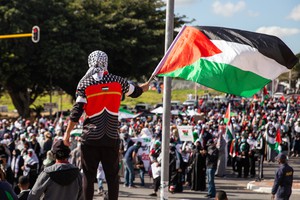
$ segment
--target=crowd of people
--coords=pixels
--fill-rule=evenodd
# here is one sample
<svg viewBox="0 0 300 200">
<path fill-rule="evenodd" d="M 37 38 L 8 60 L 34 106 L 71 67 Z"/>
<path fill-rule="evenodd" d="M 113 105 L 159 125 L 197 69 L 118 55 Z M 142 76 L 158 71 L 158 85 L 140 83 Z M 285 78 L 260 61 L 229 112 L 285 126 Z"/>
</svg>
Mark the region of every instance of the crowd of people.
<svg viewBox="0 0 300 200">
<path fill-rule="evenodd" d="M 299 98 L 295 96 L 287 98 L 263 98 L 243 99 L 236 101 L 234 97 L 229 97 L 228 102 L 217 102 L 212 104 L 208 107 L 205 101 L 201 101 L 195 108 L 202 116 L 199 120 L 197 114 L 192 116 L 184 115 L 172 115 L 170 131 L 169 192 L 182 192 L 185 186 L 194 191 L 207 191 L 207 197 L 215 197 L 216 193 L 214 181 L 214 177 L 225 177 L 231 169 L 231 175 L 235 174 L 237 178 L 244 178 L 259 181 L 264 180 L 263 169 L 264 163 L 277 161 L 276 157 L 280 152 L 288 157 L 299 157 L 300 139 L 300 133 Z M 162 127 L 161 115 L 152 117 L 142 117 L 134 119 L 130 121 L 123 121 L 120 126 L 120 135 L 123 142 L 122 153 L 134 145 L 133 138 L 151 137 L 150 154 L 149 152 L 150 165 L 146 170 L 153 178 L 154 191 L 149 195 L 156 196 L 160 185 L 160 178 Z M 182 141 L 179 133 L 178 126 L 193 126 L 193 141 Z M 229 122 L 226 122 L 226 111 L 228 111 L 228 104 L 231 104 L 230 117 Z M 128 164 L 124 164 L 126 169 Z M 125 182 L 125 187 L 129 186 Z M 231 133 L 227 134 L 230 129 Z M 131 160 L 133 164 L 136 162 Z"/>
<path fill-rule="evenodd" d="M 226 103 L 219 102 L 207 107 L 204 100 L 195 108 L 199 113 L 203 113 L 202 117 L 196 121 L 196 117 L 182 114 L 171 116 L 170 140 L 169 181 L 169 192 L 182 192 L 185 186 L 195 191 L 208 191 L 207 197 L 215 197 L 216 193 L 214 182 L 214 176 L 221 177 L 226 176 L 230 167 L 237 178 L 252 178 L 258 180 L 263 179 L 263 162 L 274 162 L 279 151 L 283 153 L 288 157 L 300 157 L 300 108 L 299 99 L 291 97 L 285 99 L 281 98 L 255 99 L 243 99 L 237 103 L 230 100 Z M 52 120 L 45 117 L 41 117 L 34 120 L 19 118 L 15 120 L 11 119 L 1 119 L 0 124 L 0 166 L 5 175 L 1 180 L 6 180 L 12 187 L 16 195 L 20 195 L 23 191 L 31 190 L 36 182 L 39 174 L 46 168 L 56 163 L 51 149 L 53 143 L 62 138 L 67 126 L 69 118 Z M 157 115 L 145 117 L 141 116 L 134 119 L 119 121 L 119 134 L 120 138 L 119 155 L 119 180 L 124 177 L 124 187 L 135 188 L 138 181 L 135 178 L 137 170 L 141 186 L 145 186 L 144 176 L 147 172 L 153 179 L 154 192 L 149 195 L 156 196 L 160 186 L 160 178 L 162 127 L 162 117 Z M 70 155 L 69 162 L 81 169 L 81 154 L 80 150 L 81 136 L 70 136 Z M 178 127 L 184 125 L 193 126 L 193 141 L 181 141 Z M 138 154 L 139 150 L 144 145 L 137 138 L 150 137 L 149 155 L 148 159 Z M 99 194 L 104 192 L 103 183 L 104 177 L 101 162 L 98 169 Z M 280 148 L 274 149 L 269 142 L 272 137 L 274 141 L 279 132 L 281 139 L 279 143 Z M 229 102 L 231 106 L 230 123 L 224 121 Z M 232 128 L 232 138 L 226 133 L 230 124 Z M 83 122 L 79 121 L 78 127 L 82 126 Z M 21 185 L 28 185 L 24 190 Z M 149 162 L 149 165 L 145 166 L 145 161 Z"/>
</svg>

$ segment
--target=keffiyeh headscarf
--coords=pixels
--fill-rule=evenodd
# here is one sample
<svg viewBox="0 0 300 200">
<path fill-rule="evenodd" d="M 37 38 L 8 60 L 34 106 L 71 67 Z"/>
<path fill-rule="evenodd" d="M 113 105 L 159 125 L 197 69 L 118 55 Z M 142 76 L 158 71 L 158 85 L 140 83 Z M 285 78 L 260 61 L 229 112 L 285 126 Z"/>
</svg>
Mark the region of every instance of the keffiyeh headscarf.
<svg viewBox="0 0 300 200">
<path fill-rule="evenodd" d="M 106 70 L 107 72 L 108 62 L 108 57 L 106 53 L 102 51 L 98 50 L 95 51 L 93 51 L 88 57 L 88 63 L 89 69 L 80 81 L 79 83 L 88 77 L 93 75 L 94 74 L 98 73 L 99 76 L 97 77 L 102 80 L 103 74 Z"/>
</svg>

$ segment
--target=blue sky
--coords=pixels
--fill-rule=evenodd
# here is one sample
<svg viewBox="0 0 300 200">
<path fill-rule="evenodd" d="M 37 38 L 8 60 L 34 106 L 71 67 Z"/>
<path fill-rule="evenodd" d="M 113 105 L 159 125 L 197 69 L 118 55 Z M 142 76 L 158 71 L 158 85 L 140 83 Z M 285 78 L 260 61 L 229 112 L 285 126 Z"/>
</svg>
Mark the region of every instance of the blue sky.
<svg viewBox="0 0 300 200">
<path fill-rule="evenodd" d="M 293 52 L 295 54 L 300 53 L 300 0 L 175 0 L 175 5 L 174 9 L 176 15 L 186 15 L 187 19 L 195 19 L 196 21 L 192 23 L 192 25 L 215 26 L 219 26 L 239 29 L 256 32 L 264 33 L 277 36 L 287 44 Z"/>
</svg>

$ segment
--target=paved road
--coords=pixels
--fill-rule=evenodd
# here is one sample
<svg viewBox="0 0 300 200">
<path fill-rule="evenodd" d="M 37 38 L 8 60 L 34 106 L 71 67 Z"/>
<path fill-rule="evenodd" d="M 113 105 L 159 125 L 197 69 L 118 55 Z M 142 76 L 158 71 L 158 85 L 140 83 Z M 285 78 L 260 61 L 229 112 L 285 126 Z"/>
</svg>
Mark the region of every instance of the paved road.
<svg viewBox="0 0 300 200">
<path fill-rule="evenodd" d="M 270 193 L 261 193 L 252 191 L 247 189 L 247 184 L 251 181 L 253 181 L 253 179 L 236 178 L 235 175 L 231 174 L 231 170 L 232 169 L 228 168 L 228 175 L 224 178 L 218 178 L 217 176 L 215 180 L 216 184 L 216 189 L 225 190 L 227 193 L 229 200 L 233 199 L 240 200 L 270 200 Z M 161 199 L 158 197 L 152 197 L 148 195 L 154 191 L 151 189 L 152 185 L 152 181 L 148 175 L 145 178 L 146 185 L 145 187 L 131 188 L 131 189 L 123 187 L 123 184 L 120 184 L 120 188 L 119 197 L 120 200 L 130 200 L 137 199 L 141 200 L 146 199 Z M 171 200 L 200 200 L 205 199 L 206 192 L 200 192 L 190 191 L 189 188 L 184 188 L 183 193 L 169 194 L 168 198 Z M 273 163 L 265 163 L 264 168 L 264 174 L 266 180 L 273 180 L 274 178 L 275 171 L 279 164 Z M 289 162 L 295 171 L 294 175 L 294 179 L 300 181 L 300 158 L 291 158 Z M 299 192 L 296 194 L 292 194 L 290 200 L 300 200 L 300 194 Z M 94 200 L 99 200 L 103 198 L 95 192 Z M 137 177 L 135 183 L 139 184 L 139 180 Z M 104 185 L 106 190 L 108 188 Z M 95 188 L 96 190 L 96 183 Z"/>
</svg>

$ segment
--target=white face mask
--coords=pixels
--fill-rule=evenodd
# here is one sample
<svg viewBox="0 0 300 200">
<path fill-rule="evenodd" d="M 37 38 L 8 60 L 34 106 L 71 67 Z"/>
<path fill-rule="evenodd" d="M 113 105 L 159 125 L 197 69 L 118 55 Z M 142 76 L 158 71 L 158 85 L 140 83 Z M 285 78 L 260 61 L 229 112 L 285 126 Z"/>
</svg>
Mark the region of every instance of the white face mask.
<svg viewBox="0 0 300 200">
<path fill-rule="evenodd" d="M 77 142 L 77 147 L 80 147 L 81 146 L 81 142 Z"/>
</svg>

